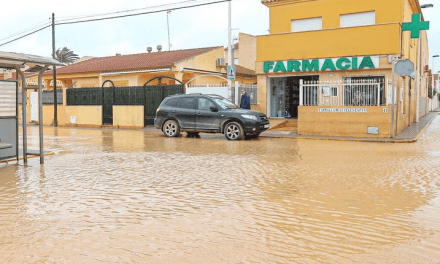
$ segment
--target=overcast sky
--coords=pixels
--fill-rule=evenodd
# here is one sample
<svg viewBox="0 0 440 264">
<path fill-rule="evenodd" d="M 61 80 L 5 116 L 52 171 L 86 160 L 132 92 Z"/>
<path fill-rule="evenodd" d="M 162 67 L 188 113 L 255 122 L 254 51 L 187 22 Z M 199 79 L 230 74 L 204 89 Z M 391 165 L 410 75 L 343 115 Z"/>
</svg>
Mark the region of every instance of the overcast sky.
<svg viewBox="0 0 440 264">
<path fill-rule="evenodd" d="M 61 25 L 56 27 L 56 48 L 67 46 L 81 56 L 111 56 L 117 53 L 129 54 L 146 52 L 147 46 L 152 46 L 155 51 L 158 44 L 162 45 L 164 50 L 168 50 L 167 12 L 158 13 L 111 20 L 68 25 Z M 21 0 L 17 2 L 11 1 L 5 1 L 0 5 L 3 11 L 0 17 L 0 44 L 5 42 L 6 37 L 44 22 L 50 22 L 49 18 L 55 12 L 55 20 L 59 21 L 67 17 L 89 15 L 155 6 L 170 3 L 181 2 L 185 0 L 135 0 L 125 1 L 91 0 L 62 1 L 57 0 Z M 169 15 L 172 50 L 216 46 L 227 46 L 228 10 L 228 2 L 174 11 Z M 268 8 L 263 5 L 260 0 L 232 0 L 232 20 L 233 36 L 237 36 L 239 32 L 255 35 L 263 35 L 268 34 L 269 24 L 269 15 Z M 52 48 L 51 29 L 47 29 L 22 39 L 0 47 L 1 51 L 19 52 L 51 57 Z M 424 17 L 432 24 L 428 33 L 431 55 L 440 54 L 440 4 L 438 0 L 420 0 L 421 4 L 434 3 L 434 8 L 423 9 Z M 436 58 L 435 72 L 440 71 L 440 58 Z"/>
</svg>

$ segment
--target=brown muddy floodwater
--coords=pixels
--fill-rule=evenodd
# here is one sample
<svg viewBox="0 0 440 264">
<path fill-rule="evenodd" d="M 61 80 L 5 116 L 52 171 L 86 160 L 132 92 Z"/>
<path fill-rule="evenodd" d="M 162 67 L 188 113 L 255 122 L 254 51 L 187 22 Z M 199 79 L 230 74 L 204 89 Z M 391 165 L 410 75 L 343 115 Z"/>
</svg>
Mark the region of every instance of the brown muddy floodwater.
<svg viewBox="0 0 440 264">
<path fill-rule="evenodd" d="M 257 140 L 230 142 L 221 135 L 203 135 L 199 139 L 182 137 L 169 139 L 156 132 L 143 131 L 60 128 L 45 127 L 46 149 L 54 151 L 55 155 L 46 157 L 46 164 L 40 167 L 38 159 L 30 159 L 29 166 L 10 164 L 0 165 L 0 263 L 9 263 L 440 263 L 440 118 L 439 116 L 416 144 L 393 144 L 261 138 Z M 38 138 L 38 127 L 30 127 L 31 145 L 35 148 Z"/>
</svg>

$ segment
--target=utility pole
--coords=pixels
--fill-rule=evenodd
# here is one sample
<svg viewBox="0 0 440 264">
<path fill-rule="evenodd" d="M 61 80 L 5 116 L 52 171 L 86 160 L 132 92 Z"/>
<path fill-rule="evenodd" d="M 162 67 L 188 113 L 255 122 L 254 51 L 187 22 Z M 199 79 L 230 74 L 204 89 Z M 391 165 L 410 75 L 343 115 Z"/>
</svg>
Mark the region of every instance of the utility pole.
<svg viewBox="0 0 440 264">
<path fill-rule="evenodd" d="M 57 127 L 58 123 L 57 116 L 57 86 L 56 71 L 56 67 L 57 66 L 53 65 L 53 81 L 54 101 L 54 127 Z M 53 58 L 56 59 L 55 42 L 55 16 L 53 12 L 52 17 L 52 44 L 53 54 Z"/>
<path fill-rule="evenodd" d="M 171 10 L 168 10 L 167 13 L 167 22 L 168 34 L 168 38 L 169 50 L 170 52 L 171 46 L 170 39 L 170 35 L 169 20 L 169 15 L 171 12 Z"/>
</svg>

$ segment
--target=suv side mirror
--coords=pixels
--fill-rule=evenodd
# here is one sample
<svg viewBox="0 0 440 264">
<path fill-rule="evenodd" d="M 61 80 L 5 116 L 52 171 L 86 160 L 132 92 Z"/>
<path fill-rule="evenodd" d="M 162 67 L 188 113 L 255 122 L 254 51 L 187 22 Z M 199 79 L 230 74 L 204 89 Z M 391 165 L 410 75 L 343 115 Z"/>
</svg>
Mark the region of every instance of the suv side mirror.
<svg viewBox="0 0 440 264">
<path fill-rule="evenodd" d="M 218 112 L 218 108 L 214 106 L 211 106 L 210 109 L 212 112 Z"/>
</svg>

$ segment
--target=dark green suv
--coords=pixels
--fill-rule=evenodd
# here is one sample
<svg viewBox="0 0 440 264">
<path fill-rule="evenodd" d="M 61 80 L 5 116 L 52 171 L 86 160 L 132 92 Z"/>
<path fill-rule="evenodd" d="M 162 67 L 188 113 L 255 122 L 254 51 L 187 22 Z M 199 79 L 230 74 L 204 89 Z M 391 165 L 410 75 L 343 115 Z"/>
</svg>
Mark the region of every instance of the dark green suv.
<svg viewBox="0 0 440 264">
<path fill-rule="evenodd" d="M 166 137 L 178 137 L 182 131 L 186 132 L 190 136 L 197 136 L 199 132 L 214 133 L 223 133 L 228 140 L 240 140 L 243 138 L 249 139 L 258 137 L 260 133 L 268 129 L 270 125 L 267 116 L 259 111 L 240 109 L 232 102 L 218 95 L 194 94 L 180 94 L 166 97 L 162 102 L 156 112 L 156 117 L 154 121 L 156 128 L 161 129 Z"/>
</svg>

